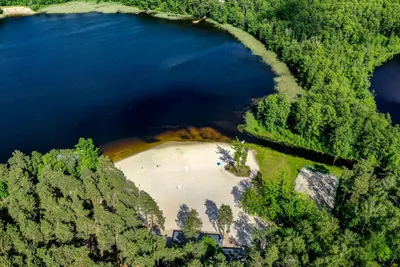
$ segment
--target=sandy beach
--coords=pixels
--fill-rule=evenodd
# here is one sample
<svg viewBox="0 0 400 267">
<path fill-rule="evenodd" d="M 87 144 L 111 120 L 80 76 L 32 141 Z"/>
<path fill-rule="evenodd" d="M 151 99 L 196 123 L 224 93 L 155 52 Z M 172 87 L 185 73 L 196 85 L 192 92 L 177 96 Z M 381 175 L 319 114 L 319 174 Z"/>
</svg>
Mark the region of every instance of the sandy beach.
<svg viewBox="0 0 400 267">
<path fill-rule="evenodd" d="M 180 230 L 181 220 L 177 212 L 183 213 L 188 209 L 193 208 L 198 211 L 203 223 L 202 231 L 213 232 L 217 231 L 212 222 L 216 218 L 220 204 L 228 204 L 233 208 L 234 220 L 229 238 L 225 237 L 224 243 L 228 244 L 229 239 L 239 244 L 248 244 L 252 228 L 256 227 L 254 220 L 245 214 L 238 206 L 240 195 L 250 184 L 249 178 L 239 178 L 224 170 L 224 161 L 229 157 L 230 145 L 225 143 L 177 142 L 169 142 L 117 162 L 116 166 L 123 171 L 127 178 L 132 181 L 143 190 L 150 194 L 158 203 L 166 218 L 164 234 L 171 235 L 174 230 Z M 247 164 L 254 170 L 258 170 L 258 166 L 253 152 L 249 151 Z"/>
<path fill-rule="evenodd" d="M 0 8 L 3 10 L 3 14 L 2 14 L 4 17 L 9 16 L 21 16 L 32 15 L 36 13 L 30 9 L 31 8 L 20 6 L 9 6 L 11 7 L 6 7 Z"/>
</svg>

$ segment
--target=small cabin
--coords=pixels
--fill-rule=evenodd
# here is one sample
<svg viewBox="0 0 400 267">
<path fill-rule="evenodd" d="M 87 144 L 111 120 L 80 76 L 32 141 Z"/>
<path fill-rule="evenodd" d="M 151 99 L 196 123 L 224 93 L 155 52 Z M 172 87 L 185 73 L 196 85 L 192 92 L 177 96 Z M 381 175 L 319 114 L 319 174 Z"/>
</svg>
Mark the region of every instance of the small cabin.
<svg viewBox="0 0 400 267">
<path fill-rule="evenodd" d="M 200 232 L 200 233 L 197 239 L 199 241 L 203 239 L 206 236 L 215 240 L 217 245 L 218 246 L 222 249 L 222 253 L 224 254 L 228 261 L 233 260 L 241 260 L 245 259 L 246 255 L 246 252 L 244 248 L 238 247 L 223 247 L 223 237 L 221 234 L 217 233 L 212 233 Z M 182 244 L 185 240 L 184 233 L 180 230 L 174 230 L 172 236 L 172 242 L 179 244 Z"/>
</svg>

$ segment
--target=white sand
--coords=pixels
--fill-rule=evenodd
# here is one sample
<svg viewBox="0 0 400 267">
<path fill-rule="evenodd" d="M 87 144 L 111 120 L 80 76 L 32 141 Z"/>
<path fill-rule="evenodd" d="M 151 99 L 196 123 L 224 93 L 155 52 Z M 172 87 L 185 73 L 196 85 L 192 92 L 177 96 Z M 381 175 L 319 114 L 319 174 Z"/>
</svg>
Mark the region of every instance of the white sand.
<svg viewBox="0 0 400 267">
<path fill-rule="evenodd" d="M 150 194 L 158 203 L 166 218 L 164 234 L 171 235 L 173 230 L 180 230 L 176 221 L 179 208 L 181 204 L 185 204 L 190 208 L 196 209 L 200 214 L 203 224 L 202 232 L 217 232 L 206 213 L 206 200 L 212 200 L 219 208 L 221 204 L 230 204 L 236 221 L 231 228 L 230 239 L 234 238 L 238 244 L 247 244 L 250 238 L 249 233 L 254 225 L 254 221 L 241 211 L 237 204 L 238 193 L 250 184 L 249 179 L 239 178 L 224 170 L 224 162 L 219 158 L 223 155 L 218 152 L 218 146 L 227 150 L 231 150 L 230 145 L 223 143 L 174 142 L 169 142 L 115 163 L 117 167 L 122 170 L 128 179 L 132 181 L 143 190 Z M 253 170 L 259 170 L 254 154 L 250 151 L 248 157 L 247 165 Z M 208 202 L 209 211 L 212 210 L 213 202 Z M 223 163 L 218 167 L 217 162 Z M 225 243 L 229 239 L 225 237 Z"/>
<path fill-rule="evenodd" d="M 17 16 L 32 15 L 36 13 L 30 9 L 31 8 L 20 6 L 13 6 L 11 7 L 6 7 L 2 8 L 4 17 L 5 16 Z"/>
</svg>

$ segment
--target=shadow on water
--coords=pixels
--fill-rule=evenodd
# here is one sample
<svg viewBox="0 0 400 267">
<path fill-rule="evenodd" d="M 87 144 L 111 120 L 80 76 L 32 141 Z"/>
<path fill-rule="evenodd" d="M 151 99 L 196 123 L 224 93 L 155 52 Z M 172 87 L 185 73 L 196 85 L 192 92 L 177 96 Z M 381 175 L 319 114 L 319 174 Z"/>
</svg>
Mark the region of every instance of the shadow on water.
<svg viewBox="0 0 400 267">
<path fill-rule="evenodd" d="M 227 142 L 236 137 L 247 142 L 270 148 L 285 154 L 301 157 L 319 163 L 340 166 L 352 167 L 353 162 L 341 159 L 336 159 L 332 156 L 302 148 L 293 147 L 253 136 L 238 130 L 237 125 L 244 123 L 243 115 L 250 106 L 237 111 L 232 111 L 231 103 L 224 98 L 203 93 L 195 89 L 190 90 L 177 86 L 158 96 L 145 97 L 130 104 L 120 110 L 120 114 L 116 114 L 120 121 L 128 121 L 134 119 L 136 123 L 129 126 L 120 132 L 127 133 L 132 132 L 137 138 L 124 137 L 115 142 L 110 142 L 101 146 L 101 151 L 113 160 L 117 161 L 169 141 L 184 141 Z M 220 151 L 222 161 L 228 161 L 232 156 L 226 151 Z M 213 121 L 206 126 L 204 119 L 213 117 Z M 216 108 L 210 110 L 204 107 L 205 103 Z M 198 124 L 190 125 L 189 121 L 198 121 Z M 166 120 L 171 124 L 165 125 Z"/>
<path fill-rule="evenodd" d="M 102 152 L 106 155 L 110 157 L 114 162 L 146 150 L 166 142 L 173 141 L 198 141 L 211 142 L 215 141 L 220 142 L 228 142 L 237 136 L 240 140 L 244 140 L 247 142 L 270 148 L 279 152 L 290 155 L 304 158 L 315 162 L 329 165 L 342 166 L 349 168 L 353 166 L 354 162 L 342 159 L 336 159 L 332 156 L 306 149 L 293 147 L 263 139 L 241 132 L 236 129 L 221 127 L 214 125 L 211 127 L 195 127 L 191 126 L 184 128 L 178 128 L 169 130 L 153 136 L 149 136 L 143 139 L 134 138 L 122 140 L 112 143 L 107 144 L 101 147 Z M 230 160 L 233 157 L 225 151 L 219 151 L 221 155 L 220 159 L 225 162 Z"/>
<path fill-rule="evenodd" d="M 275 74 L 246 48 L 230 35 L 211 26 L 189 22 L 160 20 L 148 17 L 113 14 L 107 15 L 92 13 L 79 15 L 42 15 L 2 21 L 1 33 L 5 40 L 0 47 L 0 78 L 2 85 L 0 89 L 0 125 L 7 125 L 7 131 L 0 131 L 0 139 L 4 140 L 0 152 L 0 161 L 5 162 L 16 148 L 27 154 L 34 150 L 44 153 L 53 148 L 59 149 L 72 147 L 80 137 L 91 137 L 97 145 L 110 149 L 112 143 L 118 147 L 110 150 L 112 155 L 124 149 L 122 144 L 140 143 L 147 147 L 169 140 L 225 141 L 236 135 L 237 111 L 244 107 L 249 99 L 272 93 Z M 20 72 L 21 65 L 29 68 L 30 72 Z M 32 37 L 28 43 L 23 37 L 28 35 Z M 132 154 L 128 148 L 124 155 Z M 220 129 L 227 130 L 227 136 Z"/>
<path fill-rule="evenodd" d="M 1 30 L 5 40 L 0 47 L 0 78 L 1 82 L 0 117 L 0 125 L 7 125 L 7 131 L 0 131 L 0 138 L 3 142 L 0 151 L 0 161 L 5 162 L 15 148 L 27 153 L 35 150 L 45 152 L 53 148 L 71 148 L 82 137 L 90 137 L 101 147 L 101 151 L 116 161 L 168 141 L 228 141 L 236 136 L 243 140 L 265 146 L 287 154 L 295 155 L 321 163 L 333 164 L 333 157 L 302 149 L 293 148 L 252 137 L 238 131 L 236 126 L 242 123 L 243 114 L 251 100 L 274 92 L 274 74 L 271 69 L 228 33 L 202 23 L 195 25 L 191 22 L 159 20 L 144 16 L 86 14 L 73 16 L 61 16 L 43 15 L 3 21 Z M 26 64 L 29 72 L 18 71 Z M 32 36 L 31 42 L 24 42 L 27 35 Z M 342 165 L 340 160 L 335 164 Z"/>
<path fill-rule="evenodd" d="M 157 145 L 161 142 L 172 141 L 228 141 L 237 136 L 238 138 L 247 142 L 270 148 L 285 154 L 301 157 L 315 162 L 330 165 L 343 166 L 351 168 L 355 162 L 349 160 L 341 159 L 336 159 L 330 155 L 302 148 L 294 147 L 260 138 L 238 131 L 235 125 L 243 123 L 242 116 L 246 109 L 237 112 L 236 117 L 228 122 L 225 120 L 225 127 L 215 124 L 208 127 L 194 128 L 196 127 L 179 128 L 167 131 L 159 135 L 164 137 L 169 136 L 165 141 L 161 140 L 156 136 L 146 139 L 145 142 L 147 145 L 152 144 Z M 372 80 L 372 89 L 378 93 L 377 101 L 378 107 L 384 112 L 390 112 L 392 119 L 394 123 L 399 123 L 400 105 L 400 85 L 394 81 L 400 80 L 400 75 L 397 74 L 400 69 L 400 55 L 377 69 Z M 231 155 L 220 149 L 222 162 L 231 160 Z M 325 167 L 318 165 L 317 166 L 321 167 L 320 172 L 325 173 L 326 171 Z M 211 27 L 204 23 L 203 27 Z M 396 79 L 389 79 L 388 75 Z M 220 122 L 224 121 L 222 117 Z M 184 21 L 181 25 L 185 25 Z"/>
<path fill-rule="evenodd" d="M 228 142 L 236 136 L 241 140 L 245 140 L 247 142 L 270 148 L 279 152 L 290 155 L 304 158 L 315 162 L 329 165 L 342 166 L 349 168 L 353 166 L 354 162 L 342 159 L 336 159 L 332 156 L 306 149 L 293 147 L 258 138 L 245 133 L 216 127 L 199 127 L 199 128 L 190 126 L 186 128 L 179 128 L 164 132 L 160 134 L 145 139 L 133 138 L 129 138 L 101 146 L 101 151 L 106 155 L 110 157 L 114 162 L 133 155 L 164 143 L 172 141 L 181 141 Z M 222 161 L 229 160 L 230 155 L 223 154 L 220 158 Z"/>
</svg>

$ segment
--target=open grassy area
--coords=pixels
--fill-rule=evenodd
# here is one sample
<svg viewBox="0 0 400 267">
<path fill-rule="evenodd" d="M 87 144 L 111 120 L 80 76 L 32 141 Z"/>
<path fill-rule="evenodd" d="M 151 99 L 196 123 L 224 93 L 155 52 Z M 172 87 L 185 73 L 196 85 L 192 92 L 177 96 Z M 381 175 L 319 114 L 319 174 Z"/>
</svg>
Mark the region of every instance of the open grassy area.
<svg viewBox="0 0 400 267">
<path fill-rule="evenodd" d="M 291 100 L 295 99 L 297 95 L 301 94 L 305 91 L 297 83 L 295 78 L 290 71 L 286 64 L 279 60 L 277 56 L 274 52 L 267 50 L 265 46 L 258 40 L 253 36 L 245 31 L 231 25 L 227 24 L 220 24 L 210 19 L 207 19 L 207 22 L 213 24 L 217 27 L 227 31 L 238 39 L 242 43 L 252 51 L 254 55 L 261 57 L 265 63 L 269 65 L 273 71 L 277 76 L 274 80 L 275 82 L 275 88 L 277 92 L 287 94 Z"/>
<path fill-rule="evenodd" d="M 252 144 L 248 144 L 246 145 L 257 152 L 257 159 L 260 167 L 260 171 L 265 179 L 277 179 L 282 175 L 290 187 L 294 188 L 296 178 L 300 170 L 304 167 L 316 170 L 318 171 L 325 170 L 334 175 L 340 178 L 343 169 L 336 166 L 332 166 L 314 162 L 303 158 L 285 154 L 271 149 Z M 282 139 L 278 139 L 262 127 L 259 126 L 257 121 L 251 112 L 247 112 L 245 117 L 246 121 L 243 129 L 247 132 L 257 137 L 258 136 L 275 141 L 276 142 L 288 145 L 287 140 Z"/>
<path fill-rule="evenodd" d="M 294 188 L 295 181 L 298 174 L 300 170 L 304 167 L 311 167 L 314 169 L 327 169 L 329 173 L 338 177 L 342 174 L 342 169 L 338 167 L 334 166 L 330 166 L 323 164 L 317 163 L 303 158 L 285 154 L 271 149 L 253 144 L 247 144 L 245 145 L 256 152 L 256 157 L 262 174 L 264 179 L 277 180 L 282 176 L 287 181 L 287 185 L 291 188 Z"/>
</svg>

